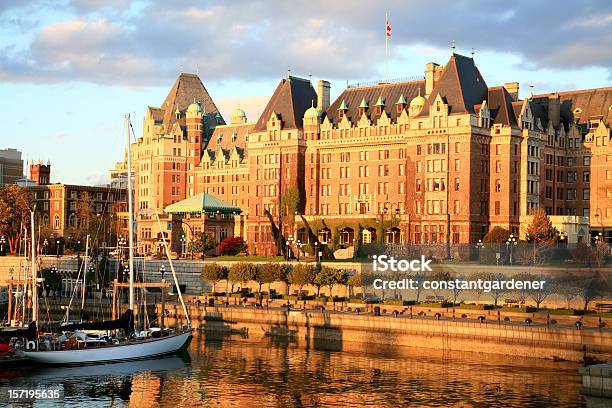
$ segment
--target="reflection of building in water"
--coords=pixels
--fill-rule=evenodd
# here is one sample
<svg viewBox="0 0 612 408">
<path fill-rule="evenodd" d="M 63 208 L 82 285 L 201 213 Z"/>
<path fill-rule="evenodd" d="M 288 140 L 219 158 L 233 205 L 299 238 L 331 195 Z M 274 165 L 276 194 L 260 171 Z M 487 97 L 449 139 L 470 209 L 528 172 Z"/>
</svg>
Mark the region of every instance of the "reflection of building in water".
<svg viewBox="0 0 612 408">
<path fill-rule="evenodd" d="M 161 392 L 163 381 L 158 374 L 154 374 L 149 372 L 144 372 L 135 374 L 132 380 L 132 387 L 130 397 L 130 407 L 154 407 L 159 406 Z"/>
<path fill-rule="evenodd" d="M 152 374 L 138 374 L 134 376 L 130 405 L 136 407 L 192 407 L 205 406 L 228 407 L 291 406 L 321 406 L 341 407 L 363 403 L 379 407 L 393 407 L 404 404 L 418 406 L 487 406 L 497 402 L 501 405 L 520 406 L 528 403 L 541 406 L 568 406 L 580 403 L 579 391 L 580 381 L 575 364 L 467 353 L 451 353 L 433 350 L 382 347 L 344 343 L 339 351 L 332 352 L 315 348 L 306 349 L 296 344 L 273 344 L 270 340 L 232 339 L 231 343 L 223 342 L 220 347 L 210 347 L 193 343 L 192 376 L 186 377 L 166 373 L 162 379 Z"/>
</svg>

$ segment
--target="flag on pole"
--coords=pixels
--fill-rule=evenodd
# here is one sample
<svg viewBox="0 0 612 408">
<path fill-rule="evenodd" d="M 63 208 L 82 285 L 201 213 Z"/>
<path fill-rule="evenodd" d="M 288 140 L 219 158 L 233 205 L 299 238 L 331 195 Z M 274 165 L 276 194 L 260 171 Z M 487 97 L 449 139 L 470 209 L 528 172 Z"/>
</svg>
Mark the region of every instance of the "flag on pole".
<svg viewBox="0 0 612 408">
<path fill-rule="evenodd" d="M 386 37 L 390 37 L 391 35 L 391 29 L 390 24 L 389 26 L 388 16 L 386 16 Z"/>
</svg>

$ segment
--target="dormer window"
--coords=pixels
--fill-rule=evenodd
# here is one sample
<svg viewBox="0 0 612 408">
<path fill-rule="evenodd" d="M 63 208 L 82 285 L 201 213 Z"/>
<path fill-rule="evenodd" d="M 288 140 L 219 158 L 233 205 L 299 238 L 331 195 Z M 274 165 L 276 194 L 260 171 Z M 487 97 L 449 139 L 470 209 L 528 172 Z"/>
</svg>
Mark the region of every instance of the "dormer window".
<svg viewBox="0 0 612 408">
<path fill-rule="evenodd" d="M 376 115 L 381 115 L 382 113 L 383 108 L 385 104 L 384 105 L 384 101 L 380 95 L 375 105 L 375 111 Z"/>
<path fill-rule="evenodd" d="M 396 104 L 396 113 L 399 115 L 403 111 L 407 104 L 407 100 L 405 98 L 403 94 L 402 94 L 398 100 Z"/>
<path fill-rule="evenodd" d="M 366 113 L 368 106 L 368 105 L 367 101 L 363 98 L 358 108 L 359 108 L 359 117 Z"/>
<path fill-rule="evenodd" d="M 341 119 L 343 118 L 346 113 L 347 109 L 348 111 L 348 106 L 344 100 L 343 100 L 339 108 L 338 109 L 338 118 Z"/>
<path fill-rule="evenodd" d="M 439 112 L 440 112 L 441 108 L 441 105 L 439 101 L 437 101 L 436 104 L 436 111 Z"/>
<path fill-rule="evenodd" d="M 222 134 L 219 134 L 217 137 L 217 143 L 221 143 L 222 139 Z"/>
</svg>

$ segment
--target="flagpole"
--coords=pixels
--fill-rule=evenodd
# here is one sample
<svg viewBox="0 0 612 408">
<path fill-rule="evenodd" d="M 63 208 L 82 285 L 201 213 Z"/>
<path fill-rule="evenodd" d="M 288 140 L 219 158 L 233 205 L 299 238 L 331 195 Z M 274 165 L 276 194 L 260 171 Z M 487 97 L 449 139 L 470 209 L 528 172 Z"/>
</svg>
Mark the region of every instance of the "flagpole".
<svg viewBox="0 0 612 408">
<path fill-rule="evenodd" d="M 386 14 L 386 18 L 385 37 L 385 82 L 388 82 L 388 37 L 389 39 L 388 30 L 388 14 Z"/>
</svg>

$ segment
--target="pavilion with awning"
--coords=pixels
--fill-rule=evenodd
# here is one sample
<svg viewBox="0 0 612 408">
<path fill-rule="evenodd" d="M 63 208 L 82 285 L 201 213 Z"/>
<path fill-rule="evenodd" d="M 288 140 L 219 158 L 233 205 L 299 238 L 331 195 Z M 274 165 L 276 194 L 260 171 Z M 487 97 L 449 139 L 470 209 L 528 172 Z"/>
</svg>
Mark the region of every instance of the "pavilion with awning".
<svg viewBox="0 0 612 408">
<path fill-rule="evenodd" d="M 171 217 L 172 227 L 172 249 L 180 254 L 187 254 L 191 252 L 191 243 L 194 237 L 198 240 L 202 233 L 208 233 L 213 237 L 216 244 L 220 243 L 223 239 L 237 235 L 242 236 L 243 223 L 241 215 L 242 211 L 239 207 L 230 204 L 212 195 L 205 193 L 201 193 L 169 205 L 165 208 L 165 212 Z M 240 224 L 236 226 L 236 219 L 240 220 Z"/>
</svg>

